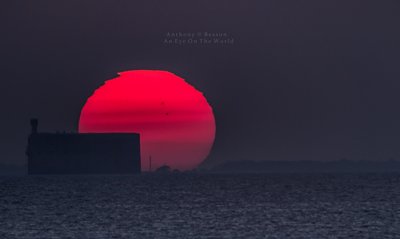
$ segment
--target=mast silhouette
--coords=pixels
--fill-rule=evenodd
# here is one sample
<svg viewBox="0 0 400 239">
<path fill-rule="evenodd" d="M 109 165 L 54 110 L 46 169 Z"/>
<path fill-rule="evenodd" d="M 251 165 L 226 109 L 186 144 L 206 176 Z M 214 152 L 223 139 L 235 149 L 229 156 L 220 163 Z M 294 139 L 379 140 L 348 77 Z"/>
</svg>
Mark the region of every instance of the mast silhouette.
<svg viewBox="0 0 400 239">
<path fill-rule="evenodd" d="M 152 159 L 150 154 L 149 159 L 149 172 L 153 171 L 152 170 Z"/>
</svg>

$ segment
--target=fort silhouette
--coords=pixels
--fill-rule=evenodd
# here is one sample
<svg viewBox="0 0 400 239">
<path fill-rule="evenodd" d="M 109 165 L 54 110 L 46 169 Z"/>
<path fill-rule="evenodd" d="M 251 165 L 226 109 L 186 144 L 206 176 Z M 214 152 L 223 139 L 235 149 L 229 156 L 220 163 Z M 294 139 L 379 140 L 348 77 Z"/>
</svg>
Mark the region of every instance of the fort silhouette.
<svg viewBox="0 0 400 239">
<path fill-rule="evenodd" d="M 141 172 L 140 148 L 140 136 L 136 133 L 38 133 L 38 119 L 31 119 L 31 133 L 28 139 L 28 144 L 26 152 L 28 159 L 28 174 L 135 174 Z"/>
</svg>

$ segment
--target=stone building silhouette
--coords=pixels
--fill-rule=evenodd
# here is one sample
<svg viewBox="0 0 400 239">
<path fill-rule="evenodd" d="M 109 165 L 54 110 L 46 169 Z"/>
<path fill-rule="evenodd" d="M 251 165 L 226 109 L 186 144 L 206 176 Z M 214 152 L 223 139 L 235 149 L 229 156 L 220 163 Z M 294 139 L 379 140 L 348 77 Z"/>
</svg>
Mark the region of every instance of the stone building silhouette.
<svg viewBox="0 0 400 239">
<path fill-rule="evenodd" d="M 31 133 L 28 139 L 28 146 L 26 152 L 28 159 L 28 174 L 135 174 L 141 172 L 140 147 L 140 139 L 139 134 L 135 133 L 38 133 L 38 119 L 31 119 Z"/>
</svg>

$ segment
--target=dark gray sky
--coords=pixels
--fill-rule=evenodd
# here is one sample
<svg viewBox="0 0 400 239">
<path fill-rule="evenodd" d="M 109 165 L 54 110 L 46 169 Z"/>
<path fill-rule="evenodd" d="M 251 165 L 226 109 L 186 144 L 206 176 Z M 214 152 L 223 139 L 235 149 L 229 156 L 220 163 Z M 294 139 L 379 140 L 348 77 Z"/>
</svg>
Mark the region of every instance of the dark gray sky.
<svg viewBox="0 0 400 239">
<path fill-rule="evenodd" d="M 76 131 L 80 109 L 92 92 L 106 80 L 115 76 L 118 71 L 137 69 L 163 69 L 176 73 L 203 92 L 214 109 L 217 123 L 217 135 L 210 161 L 234 159 L 285 160 L 334 160 L 343 158 L 377 160 L 400 159 L 400 66 L 400 2 L 395 0 L 379 1 L 324 1 L 318 0 L 294 1 L 255 1 L 219 0 L 185 1 L 77 0 L 63 1 L 47 0 L 3 2 L 0 11 L 1 89 L 0 162 L 21 163 L 25 161 L 24 152 L 29 131 L 29 118 L 33 116 L 40 118 L 40 131 Z M 168 32 L 226 32 L 235 42 L 229 45 L 167 45 L 162 42 Z"/>
</svg>

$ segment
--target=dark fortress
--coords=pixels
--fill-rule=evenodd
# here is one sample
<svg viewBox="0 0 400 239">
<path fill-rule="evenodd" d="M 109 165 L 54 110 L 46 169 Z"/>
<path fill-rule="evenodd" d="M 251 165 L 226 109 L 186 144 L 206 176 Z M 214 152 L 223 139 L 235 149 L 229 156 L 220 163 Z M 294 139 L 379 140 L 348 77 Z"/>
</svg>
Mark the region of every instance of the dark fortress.
<svg viewBox="0 0 400 239">
<path fill-rule="evenodd" d="M 135 174 L 141 172 L 140 148 L 140 139 L 139 134 L 133 133 L 81 133 L 77 134 L 73 133 L 38 133 L 38 119 L 31 119 L 31 133 L 28 139 L 28 146 L 26 152 L 28 159 L 28 174 Z"/>
</svg>

